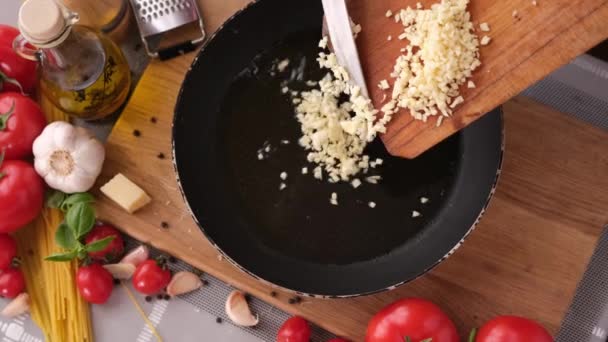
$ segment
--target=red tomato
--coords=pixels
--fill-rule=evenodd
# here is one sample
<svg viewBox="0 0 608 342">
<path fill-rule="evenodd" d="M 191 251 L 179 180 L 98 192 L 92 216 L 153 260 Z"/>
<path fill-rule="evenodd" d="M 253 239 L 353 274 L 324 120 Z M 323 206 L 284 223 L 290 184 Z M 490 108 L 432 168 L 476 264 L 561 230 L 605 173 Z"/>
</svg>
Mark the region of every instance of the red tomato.
<svg viewBox="0 0 608 342">
<path fill-rule="evenodd" d="M 0 47 L 12 47 L 13 40 L 17 37 L 20 33 L 18 29 L 10 26 L 0 24 Z"/>
<path fill-rule="evenodd" d="M 140 264 L 137 268 L 132 279 L 132 283 L 135 289 L 142 294 L 151 295 L 161 292 L 169 283 L 171 279 L 171 274 L 170 270 L 162 268 L 155 260 L 149 259 Z"/>
<path fill-rule="evenodd" d="M 3 270 L 8 269 L 11 265 L 17 253 L 17 245 L 15 240 L 10 235 L 4 234 L 0 234 L 0 272 Z"/>
<path fill-rule="evenodd" d="M 499 316 L 485 323 L 478 331 L 474 341 L 477 342 L 553 342 L 553 338 L 542 326 L 535 322 L 524 318 L 513 316 Z"/>
<path fill-rule="evenodd" d="M 5 159 L 9 160 L 22 159 L 31 155 L 33 142 L 40 134 L 46 125 L 46 120 L 39 106 L 31 99 L 18 93 L 0 93 L 0 147 L 5 149 Z"/>
<path fill-rule="evenodd" d="M 413 342 L 418 342 L 430 339 L 434 342 L 456 342 L 460 341 L 457 331 L 455 326 L 448 316 L 435 304 L 426 300 L 415 298 L 410 298 L 397 301 L 383 309 L 373 317 L 368 326 L 365 342 L 402 342 L 409 338 Z"/>
<path fill-rule="evenodd" d="M 306 320 L 298 316 L 294 316 L 289 319 L 283 324 L 278 333 L 277 338 L 277 342 L 309 342 L 311 334 L 311 328 Z"/>
<path fill-rule="evenodd" d="M 22 91 L 30 95 L 36 84 L 37 76 L 37 72 L 36 70 L 37 64 L 33 61 L 28 60 L 18 55 L 12 48 L 0 46 L 0 91 L 15 91 L 20 92 Z"/>
<path fill-rule="evenodd" d="M 109 298 L 112 292 L 114 286 L 113 282 L 113 278 L 109 271 L 99 264 L 91 264 L 87 266 L 83 266 L 78 269 L 76 281 L 79 292 L 81 295 L 87 302 L 95 304 L 104 304 Z"/>
<path fill-rule="evenodd" d="M 0 296 L 7 298 L 14 298 L 21 294 L 25 288 L 25 281 L 22 273 L 20 269 L 11 267 L 11 268 L 5 270 L 0 273 Z"/>
<path fill-rule="evenodd" d="M 85 239 L 86 245 L 113 235 L 114 238 L 104 250 L 97 252 L 88 252 L 88 255 L 93 259 L 108 262 L 115 262 L 124 252 L 124 241 L 119 231 L 115 228 L 109 225 L 102 225 L 96 226 L 86 235 Z"/>
<path fill-rule="evenodd" d="M 31 165 L 23 161 L 15 160 L 1 162 L 0 169 L 0 233 L 7 233 L 15 231 L 22 227 L 36 218 L 42 209 L 44 193 L 44 184 L 42 180 Z"/>
</svg>

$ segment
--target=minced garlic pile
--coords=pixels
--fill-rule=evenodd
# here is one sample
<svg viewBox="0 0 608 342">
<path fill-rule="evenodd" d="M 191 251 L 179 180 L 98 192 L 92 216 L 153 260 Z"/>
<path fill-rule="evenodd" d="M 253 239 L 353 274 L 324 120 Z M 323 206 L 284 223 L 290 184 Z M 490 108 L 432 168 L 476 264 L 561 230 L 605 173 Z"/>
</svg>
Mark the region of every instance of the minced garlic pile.
<svg viewBox="0 0 608 342">
<path fill-rule="evenodd" d="M 390 120 L 390 116 L 385 116 L 382 120 L 377 120 L 378 111 L 374 108 L 369 99 L 360 93 L 360 87 L 349 84 L 349 75 L 345 68 L 339 65 L 335 54 L 321 52 L 317 60 L 321 67 L 331 70 L 319 83 L 320 88 L 302 92 L 299 96 L 301 100 L 296 108 L 296 118 L 300 123 L 303 136 L 299 140 L 300 145 L 309 151 L 307 160 L 319 165 L 313 171 L 315 178 L 322 179 L 324 170 L 327 174 L 330 182 L 347 181 L 353 176 L 362 171 L 366 173 L 370 166 L 370 157 L 363 154 L 366 145 L 374 139 L 379 132 L 384 132 L 386 123 Z M 340 104 L 339 97 L 345 93 L 350 99 Z M 325 47 L 327 38 L 321 41 L 320 46 Z"/>
<path fill-rule="evenodd" d="M 407 39 L 410 43 L 405 47 L 404 54 L 397 59 L 391 76 L 395 79 L 391 99 L 382 109 L 383 113 L 392 114 L 402 108 L 407 109 L 415 119 L 425 121 L 428 117 L 440 114 L 446 117 L 451 115 L 453 109 L 465 100 L 459 95 L 459 86 L 465 83 L 475 69 L 481 65 L 478 48 L 480 43 L 473 31 L 474 27 L 467 9 L 468 0 L 444 0 L 440 3 L 435 4 L 429 9 L 422 9 L 421 4 L 414 9 L 408 7 L 395 15 L 395 20 L 401 22 L 405 28 L 399 39 Z"/>
<path fill-rule="evenodd" d="M 380 163 L 370 162 L 370 157 L 364 154 L 364 149 L 378 134 L 386 131 L 386 125 L 400 108 L 406 108 L 415 119 L 425 121 L 431 116 L 440 115 L 437 125 L 446 117 L 450 116 L 453 109 L 465 100 L 459 94 L 459 88 L 465 81 L 470 89 L 476 85 L 468 79 L 480 64 L 478 48 L 481 42 L 473 32 L 474 28 L 467 8 L 468 0 L 443 0 L 425 11 L 419 3 L 416 9 L 409 8 L 399 11 L 395 16 L 395 21 L 403 24 L 405 28 L 399 39 L 407 39 L 410 44 L 401 50 L 404 54 L 397 59 L 391 77 L 395 79 L 391 98 L 382 108 L 383 116 L 379 118 L 379 111 L 374 108 L 369 98 L 362 95 L 359 87 L 351 84 L 347 70 L 338 64 L 336 56 L 332 53 L 321 52 L 317 60 L 321 67 L 330 71 L 318 84 L 319 88 L 295 94 L 296 116 L 301 125 L 302 136 L 298 142 L 308 151 L 307 160 L 318 165 L 313 171 L 314 178 L 323 179 L 323 172 L 327 173 L 329 182 L 348 181 L 360 172 L 367 173 L 370 167 L 374 167 Z M 390 87 L 388 81 L 382 80 L 378 86 L 387 92 Z M 325 36 L 318 46 L 326 50 L 328 40 Z M 481 27 L 481 31 L 489 31 L 489 27 L 485 22 Z M 339 102 L 342 95 L 348 96 L 348 101 Z M 489 37 L 485 36 L 482 45 L 489 43 Z M 353 186 L 361 182 L 357 179 L 353 179 Z M 387 18 L 393 14 L 389 10 Z"/>
</svg>

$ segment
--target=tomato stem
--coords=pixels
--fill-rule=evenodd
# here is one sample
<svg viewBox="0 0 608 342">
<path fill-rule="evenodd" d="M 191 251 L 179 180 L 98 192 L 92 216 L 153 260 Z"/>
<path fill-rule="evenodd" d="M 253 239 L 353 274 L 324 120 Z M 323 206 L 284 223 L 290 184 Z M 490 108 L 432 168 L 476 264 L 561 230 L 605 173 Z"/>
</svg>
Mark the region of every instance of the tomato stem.
<svg viewBox="0 0 608 342">
<path fill-rule="evenodd" d="M 14 114 L 15 104 L 15 100 L 13 100 L 13 102 L 8 112 L 4 113 L 0 113 L 0 131 L 2 131 L 6 129 L 9 118 Z"/>
<path fill-rule="evenodd" d="M 470 333 L 469 335 L 468 342 L 474 342 L 475 340 L 476 334 L 477 336 L 477 328 L 473 328 Z"/>
<path fill-rule="evenodd" d="M 8 83 L 18 87 L 22 95 L 26 95 L 19 81 L 13 78 L 8 77 L 8 76 L 0 71 L 0 91 L 4 89 L 3 88 L 4 83 Z"/>
<path fill-rule="evenodd" d="M 2 165 L 4 160 L 5 154 L 5 149 L 1 149 L 3 150 L 0 153 L 0 168 Z M 5 173 L 1 172 L 0 173 L 0 179 L 2 179 L 5 175 Z"/>
</svg>

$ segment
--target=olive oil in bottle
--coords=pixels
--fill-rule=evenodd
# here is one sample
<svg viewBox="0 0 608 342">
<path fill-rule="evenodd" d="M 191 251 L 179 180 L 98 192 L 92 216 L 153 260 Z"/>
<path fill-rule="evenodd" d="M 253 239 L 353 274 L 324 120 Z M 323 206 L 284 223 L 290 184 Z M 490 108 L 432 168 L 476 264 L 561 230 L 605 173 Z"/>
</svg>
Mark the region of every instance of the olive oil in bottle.
<svg viewBox="0 0 608 342">
<path fill-rule="evenodd" d="M 40 61 L 41 77 L 41 91 L 60 109 L 73 116 L 89 120 L 103 118 L 117 111 L 127 98 L 130 87 L 131 77 L 128 65 L 119 48 L 109 39 L 99 32 L 91 28 L 75 24 L 78 20 L 78 15 L 53 0 L 27 0 L 21 7 L 19 15 L 19 27 L 21 34 L 14 42 L 15 50 L 25 58 L 34 59 Z M 30 48 L 30 43 L 35 49 Z"/>
</svg>

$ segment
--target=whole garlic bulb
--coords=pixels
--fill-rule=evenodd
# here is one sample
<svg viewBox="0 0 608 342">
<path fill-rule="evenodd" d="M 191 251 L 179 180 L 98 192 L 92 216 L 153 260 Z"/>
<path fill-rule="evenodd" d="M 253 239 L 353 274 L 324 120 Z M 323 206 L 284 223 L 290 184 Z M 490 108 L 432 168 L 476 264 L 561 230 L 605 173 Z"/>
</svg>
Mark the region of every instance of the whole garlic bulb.
<svg viewBox="0 0 608 342">
<path fill-rule="evenodd" d="M 39 137 L 33 143 L 33 153 L 35 158 L 34 165 L 37 172 L 51 188 L 67 193 L 86 192 L 93 186 L 101 171 L 105 156 L 105 151 L 103 145 L 88 131 L 81 127 L 76 127 L 66 122 L 56 121 L 46 126 Z"/>
</svg>

